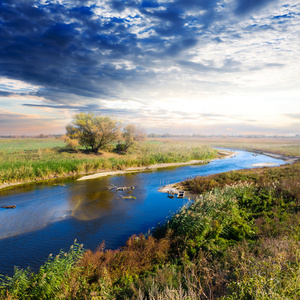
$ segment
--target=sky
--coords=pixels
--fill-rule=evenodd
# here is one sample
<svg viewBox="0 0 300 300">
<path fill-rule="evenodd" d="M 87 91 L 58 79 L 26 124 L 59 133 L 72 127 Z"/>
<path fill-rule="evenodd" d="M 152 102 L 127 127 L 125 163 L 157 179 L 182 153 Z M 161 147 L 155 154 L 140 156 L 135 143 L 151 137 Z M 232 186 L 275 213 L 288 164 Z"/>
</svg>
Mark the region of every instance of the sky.
<svg viewBox="0 0 300 300">
<path fill-rule="evenodd" d="M 144 127 L 147 133 L 194 134 L 218 134 L 231 135 L 246 134 L 291 135 L 300 133 L 300 0 L 127 0 L 54 0 L 1 0 L 0 8 L 0 135 L 13 135 L 56 134 L 65 133 L 65 127 L 77 112 L 92 112 L 120 119 L 125 124 L 131 123 Z"/>
</svg>

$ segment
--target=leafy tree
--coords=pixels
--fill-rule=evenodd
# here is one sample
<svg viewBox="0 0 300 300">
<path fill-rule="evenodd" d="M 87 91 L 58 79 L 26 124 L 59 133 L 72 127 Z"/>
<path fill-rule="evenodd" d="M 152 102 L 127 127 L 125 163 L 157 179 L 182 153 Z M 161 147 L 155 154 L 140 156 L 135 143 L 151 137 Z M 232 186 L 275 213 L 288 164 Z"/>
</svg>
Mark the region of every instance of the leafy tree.
<svg viewBox="0 0 300 300">
<path fill-rule="evenodd" d="M 143 129 L 139 127 L 137 127 L 133 124 L 128 124 L 130 125 L 125 126 L 123 130 L 122 137 L 122 141 L 119 141 L 118 145 L 117 146 L 117 151 L 121 151 L 126 152 L 135 142 L 140 141 L 145 139 L 146 135 Z"/>
<path fill-rule="evenodd" d="M 72 122 L 66 126 L 67 133 L 66 136 L 72 139 L 78 140 L 78 143 L 83 146 L 87 149 L 91 148 L 92 151 L 96 152 L 112 142 L 117 141 L 120 135 L 120 129 L 121 125 L 118 120 L 107 116 L 103 116 L 92 113 L 77 113 L 73 118 Z"/>
</svg>

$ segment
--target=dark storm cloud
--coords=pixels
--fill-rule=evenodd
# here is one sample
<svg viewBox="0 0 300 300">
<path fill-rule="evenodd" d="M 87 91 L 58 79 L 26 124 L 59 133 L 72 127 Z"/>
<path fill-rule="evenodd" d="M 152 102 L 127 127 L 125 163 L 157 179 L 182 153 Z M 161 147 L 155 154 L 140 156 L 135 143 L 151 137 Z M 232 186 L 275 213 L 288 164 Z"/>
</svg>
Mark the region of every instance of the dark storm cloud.
<svg viewBox="0 0 300 300">
<path fill-rule="evenodd" d="M 127 32 L 123 24 L 116 20 L 110 20 L 106 22 L 100 22 L 99 18 L 96 19 L 91 7 L 69 7 L 52 3 L 34 7 L 32 1 L 16 1 L 3 1 L 0 8 L 1 31 L 0 36 L 0 75 L 7 77 L 21 80 L 41 86 L 49 90 L 41 90 L 40 93 L 47 93 L 61 90 L 69 93 L 91 97 L 96 96 L 103 93 L 103 86 L 111 81 L 128 80 L 136 76 L 137 70 L 127 70 L 121 64 L 117 70 L 115 65 L 109 61 L 116 58 L 131 59 L 132 53 L 139 52 L 134 35 Z"/>
<path fill-rule="evenodd" d="M 159 75 L 153 67 L 173 64 L 175 66 L 181 65 L 200 72 L 225 72 L 237 70 L 224 65 L 224 70 L 191 62 L 187 57 L 176 59 L 194 47 L 199 48 L 208 41 L 222 42 L 218 35 L 223 29 L 216 29 L 215 35 L 210 36 L 209 29 L 214 22 L 225 17 L 217 13 L 220 3 L 215 0 L 178 0 L 167 2 L 133 0 L 125 1 L 120 0 L 100 1 L 73 1 L 63 0 L 62 4 L 52 1 L 39 2 L 38 0 L 5 0 L 0 2 L 0 76 L 23 81 L 40 87 L 34 95 L 65 104 L 74 96 L 89 98 L 104 98 L 115 99 L 119 91 L 127 87 L 142 86 L 155 79 Z M 237 0 L 237 14 L 263 7 L 269 1 L 257 0 L 247 1 Z M 97 9 L 105 9 L 106 14 L 97 13 Z M 127 9 L 131 12 L 126 14 Z"/>
<path fill-rule="evenodd" d="M 259 10 L 271 3 L 277 2 L 277 0 L 236 0 L 237 5 L 235 13 L 239 15 L 244 15 L 254 11 Z"/>
<path fill-rule="evenodd" d="M 13 95 L 13 93 L 5 91 L 0 91 L 0 97 L 8 97 L 12 95 Z"/>
</svg>

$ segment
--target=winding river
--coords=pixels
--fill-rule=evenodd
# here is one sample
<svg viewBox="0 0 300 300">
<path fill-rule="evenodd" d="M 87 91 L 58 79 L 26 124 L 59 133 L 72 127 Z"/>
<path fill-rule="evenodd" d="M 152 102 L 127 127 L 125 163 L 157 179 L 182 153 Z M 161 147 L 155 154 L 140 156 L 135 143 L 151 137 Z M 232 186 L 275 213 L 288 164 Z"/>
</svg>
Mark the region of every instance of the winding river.
<svg viewBox="0 0 300 300">
<path fill-rule="evenodd" d="M 188 199 L 169 199 L 166 194 L 158 192 L 158 188 L 162 185 L 178 182 L 197 175 L 201 176 L 246 168 L 250 168 L 255 164 L 264 163 L 285 164 L 283 160 L 276 159 L 262 155 L 254 155 L 249 152 L 238 150 L 238 154 L 231 158 L 213 161 L 206 165 L 196 165 L 170 168 L 138 173 L 79 181 L 75 179 L 69 179 L 54 183 L 33 184 L 9 190 L 0 191 L 0 206 L 9 205 L 16 205 L 15 209 L 0 209 L 0 274 L 12 274 L 15 265 L 21 268 L 29 267 L 35 271 L 47 258 L 50 253 L 57 254 L 61 249 L 68 250 L 76 238 L 79 243 L 84 243 L 84 248 L 95 249 L 104 240 L 107 248 L 117 248 L 124 244 L 127 238 L 135 233 L 146 232 L 159 222 L 163 222 L 171 213 L 176 211 L 186 203 Z M 134 186 L 135 190 L 117 191 L 107 188 L 112 185 L 117 186 Z"/>
</svg>

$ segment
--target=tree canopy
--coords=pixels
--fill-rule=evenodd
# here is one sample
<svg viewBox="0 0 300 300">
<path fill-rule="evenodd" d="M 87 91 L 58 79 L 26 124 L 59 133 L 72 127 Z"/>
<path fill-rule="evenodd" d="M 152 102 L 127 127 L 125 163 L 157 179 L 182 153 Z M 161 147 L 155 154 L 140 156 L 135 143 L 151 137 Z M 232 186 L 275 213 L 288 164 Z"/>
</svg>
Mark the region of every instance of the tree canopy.
<svg viewBox="0 0 300 300">
<path fill-rule="evenodd" d="M 120 133 L 121 124 L 119 120 L 107 116 L 103 116 L 92 113 L 77 113 L 73 118 L 72 122 L 66 126 L 67 135 L 70 139 L 74 139 L 78 140 L 79 145 L 86 147 L 86 149 L 90 149 L 95 152 L 96 152 L 112 142 L 119 140 L 121 132 Z"/>
<path fill-rule="evenodd" d="M 104 148 L 108 145 L 114 142 L 117 142 L 116 149 L 119 152 L 125 152 L 138 141 L 143 140 L 146 136 L 143 129 L 132 124 L 128 124 L 122 129 L 120 121 L 114 118 L 108 116 L 104 116 L 89 112 L 91 113 L 79 113 L 74 116 L 70 124 L 66 125 L 66 132 L 67 130 L 65 141 L 68 148 L 74 148 L 78 144 L 85 147 L 95 152 Z"/>
<path fill-rule="evenodd" d="M 120 151 L 126 152 L 130 146 L 131 147 L 135 142 L 139 141 L 144 140 L 146 136 L 143 129 L 134 125 L 135 124 L 128 124 L 128 125 L 124 127 L 122 134 L 122 142 L 119 142 L 117 146 L 117 150 Z"/>
</svg>

